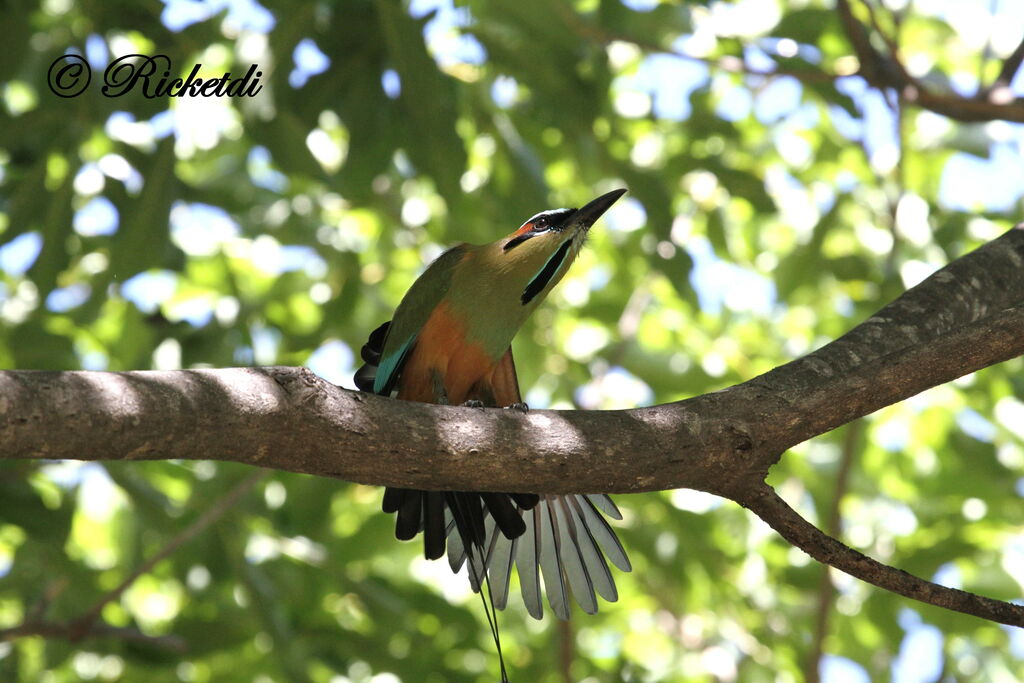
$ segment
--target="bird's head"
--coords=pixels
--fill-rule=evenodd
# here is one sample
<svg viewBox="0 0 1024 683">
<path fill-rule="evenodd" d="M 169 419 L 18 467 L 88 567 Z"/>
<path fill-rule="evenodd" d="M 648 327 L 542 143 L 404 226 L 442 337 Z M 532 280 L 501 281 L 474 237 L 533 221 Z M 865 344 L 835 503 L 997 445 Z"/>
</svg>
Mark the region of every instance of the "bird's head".
<svg viewBox="0 0 1024 683">
<path fill-rule="evenodd" d="M 542 299 L 544 294 L 560 280 L 580 249 L 590 228 L 627 190 L 619 189 L 600 196 L 579 209 L 565 208 L 546 210 L 535 215 L 528 220 L 515 232 L 499 241 L 504 270 L 530 272 L 520 296 L 521 305 L 526 306 L 536 299 Z"/>
</svg>

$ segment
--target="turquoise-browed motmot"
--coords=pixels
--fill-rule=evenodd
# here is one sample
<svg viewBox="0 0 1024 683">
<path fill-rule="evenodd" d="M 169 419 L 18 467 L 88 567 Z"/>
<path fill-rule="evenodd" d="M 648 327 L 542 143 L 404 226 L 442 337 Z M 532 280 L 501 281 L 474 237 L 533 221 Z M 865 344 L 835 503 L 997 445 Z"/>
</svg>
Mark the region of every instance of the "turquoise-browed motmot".
<svg viewBox="0 0 1024 683">
<path fill-rule="evenodd" d="M 389 322 L 376 329 L 362 350 L 364 365 L 356 374 L 356 385 L 364 391 L 421 402 L 514 407 L 524 410 L 510 346 L 513 337 L 529 315 L 562 278 L 579 251 L 591 226 L 626 190 L 614 190 L 577 209 L 553 209 L 536 214 L 513 233 L 487 245 L 458 244 L 438 257 L 411 286 Z M 406 541 L 423 532 L 426 558 L 437 559 L 447 550 L 453 571 L 458 570 L 469 554 L 472 586 L 477 591 L 486 571 L 495 607 L 506 606 L 512 565 L 517 565 L 524 602 L 531 616 L 542 618 L 540 574 L 552 609 L 561 619 L 569 618 L 569 592 L 588 614 L 597 611 L 595 592 L 611 602 L 618 596 L 605 556 L 620 570 L 630 571 L 630 563 L 622 547 L 601 512 L 620 520 L 621 516 L 609 496 L 473 492 L 442 492 L 387 488 L 382 506 L 386 512 L 397 512 L 396 536 Z"/>
</svg>

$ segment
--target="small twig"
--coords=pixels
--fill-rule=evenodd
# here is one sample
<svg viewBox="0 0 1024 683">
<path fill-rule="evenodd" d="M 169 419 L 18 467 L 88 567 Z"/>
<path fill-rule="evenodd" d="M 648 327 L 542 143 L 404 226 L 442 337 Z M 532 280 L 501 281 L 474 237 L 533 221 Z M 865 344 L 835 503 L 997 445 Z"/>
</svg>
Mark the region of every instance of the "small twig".
<svg viewBox="0 0 1024 683">
<path fill-rule="evenodd" d="M 905 90 L 901 89 L 895 95 L 894 126 L 898 155 L 893 174 L 896 186 L 894 192 L 886 193 L 889 198 L 890 206 L 889 226 L 892 238 L 892 244 L 885 262 L 885 275 L 888 279 L 895 274 L 898 254 L 901 244 L 897 221 L 899 204 L 906 194 L 907 189 L 906 176 L 908 142 L 908 132 L 907 99 L 904 94 Z M 895 14 L 894 19 L 896 33 L 894 39 L 898 44 L 902 38 L 902 22 L 899 14 Z M 894 52 L 894 58 L 898 62 L 898 58 Z"/>
<path fill-rule="evenodd" d="M 558 655 L 559 669 L 562 679 L 566 683 L 571 683 L 575 680 L 572 676 L 571 667 L 574 657 L 574 646 L 572 624 L 571 620 L 558 620 L 557 640 L 558 644 Z"/>
<path fill-rule="evenodd" d="M 992 34 L 990 31 L 986 36 L 983 48 L 978 60 L 976 79 L 978 84 L 978 90 L 975 97 L 983 97 L 982 92 L 987 89 L 983 84 L 986 67 L 992 55 Z M 999 0 L 990 0 L 989 5 L 989 14 L 994 17 L 997 13 Z"/>
<path fill-rule="evenodd" d="M 991 86 L 979 94 L 979 98 L 983 99 L 987 99 L 989 94 L 994 90 L 998 88 L 1007 87 L 1012 83 L 1024 59 L 1024 38 L 1011 55 L 1004 60 L 1003 65 L 997 77 Z"/>
<path fill-rule="evenodd" d="M 886 45 L 892 65 L 897 69 L 904 80 L 909 84 L 919 88 L 920 84 L 909 72 L 902 63 L 899 44 L 900 19 L 898 14 L 893 16 L 896 29 L 896 36 L 890 36 L 882 27 L 878 19 L 873 6 L 869 0 L 863 0 L 872 27 Z"/>
<path fill-rule="evenodd" d="M 860 70 L 867 77 L 866 73 L 876 68 L 877 59 L 875 50 L 871 43 L 867 29 L 854 17 L 852 8 L 847 0 L 836 0 L 836 6 L 842 26 L 849 40 L 860 63 Z"/>
<path fill-rule="evenodd" d="M 897 42 L 887 34 L 881 25 L 876 14 L 873 6 L 869 0 L 862 0 L 862 3 L 866 9 L 871 26 L 879 36 L 889 49 L 891 55 L 896 59 L 899 49 Z"/>
<path fill-rule="evenodd" d="M 739 502 L 756 514 L 788 541 L 817 560 L 876 586 L 918 601 L 1000 623 L 1024 628 L 1024 606 L 1010 603 L 935 584 L 868 557 L 821 531 L 798 514 L 770 487 L 766 484 Z"/>
<path fill-rule="evenodd" d="M 847 491 L 850 477 L 859 445 L 859 437 L 863 431 L 864 421 L 860 419 L 850 424 L 845 430 L 836 478 L 833 497 L 824 529 L 827 534 L 837 538 L 841 532 L 841 505 Z M 830 575 L 828 566 L 824 566 L 817 593 L 817 604 L 810 656 L 805 671 L 806 683 L 818 683 L 820 676 L 820 664 L 824 649 L 824 641 L 828 633 L 828 624 L 831 611 L 834 588 Z"/>
<path fill-rule="evenodd" d="M 726 72 L 765 77 L 791 76 L 803 81 L 818 82 L 832 82 L 844 76 L 817 69 L 790 69 L 777 65 L 772 71 L 752 68 L 741 56 L 730 56 L 715 58 L 704 57 L 669 48 L 644 38 L 611 31 L 585 21 L 567 7 L 557 5 L 558 10 L 566 22 L 580 38 L 607 45 L 613 42 L 623 42 L 632 44 L 648 52 L 665 54 L 706 65 Z"/>
<path fill-rule="evenodd" d="M 42 622 L 46 612 L 54 600 L 69 586 L 70 582 L 67 577 L 61 577 L 49 583 L 44 592 L 43 596 L 32 606 L 25 618 L 25 622 Z"/>
<path fill-rule="evenodd" d="M 69 624 L 69 638 L 74 641 L 92 634 L 94 625 L 104 607 L 121 596 L 140 576 L 149 572 L 159 562 L 172 554 L 180 547 L 195 537 L 220 518 L 247 492 L 258 482 L 272 474 L 272 470 L 256 470 L 240 482 L 218 500 L 191 524 L 176 535 L 159 551 L 137 568 L 116 587 L 105 595 L 84 614 Z"/>
<path fill-rule="evenodd" d="M 170 650 L 176 653 L 184 653 L 187 649 L 185 640 L 179 636 L 173 635 L 150 636 L 134 628 L 116 627 L 104 622 L 96 622 L 90 628 L 89 635 L 95 637 L 106 637 L 146 644 Z M 61 638 L 74 642 L 80 639 L 76 622 L 63 623 L 40 620 L 27 620 L 17 626 L 0 630 L 0 642 L 11 641 L 22 637 L 38 636 L 51 639 Z"/>
</svg>

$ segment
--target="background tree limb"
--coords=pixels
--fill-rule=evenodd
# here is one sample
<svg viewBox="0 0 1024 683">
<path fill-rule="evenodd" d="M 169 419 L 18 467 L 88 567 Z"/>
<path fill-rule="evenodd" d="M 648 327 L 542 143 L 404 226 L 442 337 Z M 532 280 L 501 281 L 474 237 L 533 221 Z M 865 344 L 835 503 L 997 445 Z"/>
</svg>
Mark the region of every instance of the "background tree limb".
<svg viewBox="0 0 1024 683">
<path fill-rule="evenodd" d="M 1001 623 L 1024 627 L 1024 606 L 991 599 L 968 592 L 935 584 L 874 560 L 832 538 L 801 517 L 770 486 L 764 485 L 744 498 L 743 505 L 754 512 L 791 543 L 821 562 L 875 585 L 922 602 L 973 615 Z"/>
<path fill-rule="evenodd" d="M 860 64 L 858 73 L 873 86 L 880 89 L 894 88 L 910 103 L 944 116 L 963 122 L 988 121 L 996 119 L 1019 122 L 1024 121 L 1024 100 L 1014 97 L 1006 85 L 1012 80 L 1024 58 L 1024 42 L 1003 63 L 1000 73 L 992 87 L 979 89 L 975 97 L 965 97 L 952 93 L 939 93 L 910 74 L 895 51 L 896 44 L 885 35 L 875 23 L 876 32 L 889 48 L 889 54 L 884 54 L 872 44 L 870 32 L 855 16 L 849 0 L 837 0 L 836 6 L 843 28 Z M 871 5 L 864 3 L 870 11 Z"/>
<path fill-rule="evenodd" d="M 872 86 L 883 91 L 894 90 L 910 104 L 946 117 L 963 122 L 982 122 L 994 120 L 1024 122 L 1024 99 L 1015 97 L 1008 87 L 1024 59 L 1024 41 L 1004 60 L 998 76 L 991 85 L 979 88 L 973 97 L 962 96 L 953 91 L 939 92 L 910 73 L 898 54 L 899 42 L 882 30 L 872 5 L 865 3 L 871 27 L 888 50 L 884 53 L 873 45 L 869 28 L 858 20 L 848 0 L 837 0 L 836 7 L 840 22 L 859 64 L 856 73 L 861 76 Z M 789 76 L 810 84 L 830 82 L 854 74 L 840 73 L 824 68 L 792 68 L 780 63 L 768 69 L 752 67 L 743 56 L 706 57 L 667 47 L 645 36 L 607 30 L 591 24 L 566 10 L 564 19 L 582 39 L 593 40 L 606 45 L 618 40 L 630 43 L 649 53 L 662 53 L 705 64 L 712 68 L 727 72 L 766 77 Z"/>
</svg>

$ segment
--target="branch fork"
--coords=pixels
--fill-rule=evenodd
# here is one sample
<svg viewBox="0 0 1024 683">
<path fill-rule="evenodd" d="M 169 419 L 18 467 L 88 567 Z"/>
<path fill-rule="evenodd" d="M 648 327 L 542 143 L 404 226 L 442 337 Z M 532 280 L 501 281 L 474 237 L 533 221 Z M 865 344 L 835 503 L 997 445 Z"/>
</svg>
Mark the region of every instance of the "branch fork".
<svg viewBox="0 0 1024 683">
<path fill-rule="evenodd" d="M 399 401 L 345 390 L 319 379 L 307 369 L 279 367 L 159 372 L 0 372 L 0 458 L 106 460 L 219 459 L 370 484 L 416 488 L 571 493 L 651 491 L 685 487 L 715 493 L 749 508 L 789 541 L 818 560 L 878 586 L 927 603 L 1024 628 L 1024 607 L 933 584 L 871 559 L 835 540 L 799 516 L 763 481 L 771 466 L 792 446 L 957 377 L 1024 354 L 1024 227 L 1022 223 L 1001 237 L 950 263 L 840 338 L 810 354 L 739 385 L 680 402 L 624 411 L 485 410 Z"/>
</svg>

